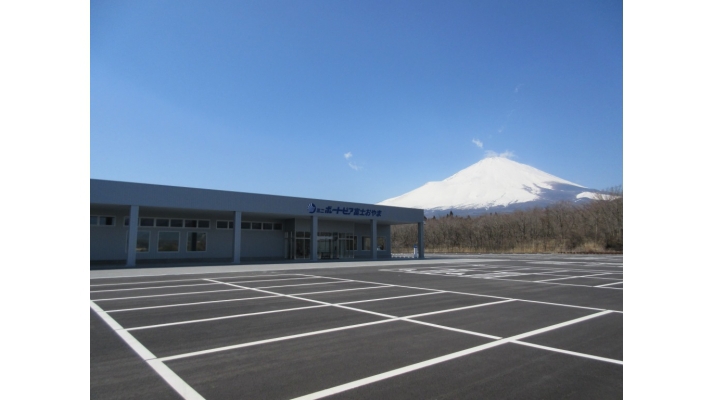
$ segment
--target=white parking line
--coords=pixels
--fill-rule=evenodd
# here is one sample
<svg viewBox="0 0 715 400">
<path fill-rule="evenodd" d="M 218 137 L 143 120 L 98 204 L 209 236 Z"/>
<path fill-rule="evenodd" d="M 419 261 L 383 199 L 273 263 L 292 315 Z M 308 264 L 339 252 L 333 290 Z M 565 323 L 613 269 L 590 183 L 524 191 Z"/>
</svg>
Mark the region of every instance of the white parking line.
<svg viewBox="0 0 715 400">
<path fill-rule="evenodd" d="M 297 293 L 293 295 L 299 296 L 304 295 L 320 294 L 327 293 L 342 292 L 349 291 L 366 290 L 373 289 L 390 288 L 394 286 L 390 285 L 385 285 L 383 286 L 373 286 L 361 288 L 342 289 L 336 290 L 321 291 L 313 292 Z"/>
<path fill-rule="evenodd" d="M 90 291 L 90 293 L 110 292 L 117 291 L 145 290 L 148 289 L 160 289 L 167 288 L 184 287 L 197 286 L 212 285 L 205 283 L 196 283 L 198 284 L 182 285 L 172 285 L 160 286 L 144 287 L 132 288 L 110 289 Z M 235 283 L 242 283 L 265 282 L 281 281 L 290 280 L 298 280 L 313 279 L 315 278 L 303 277 L 298 278 L 286 278 L 276 279 L 256 280 L 244 281 L 232 282 Z M 189 281 L 202 281 L 205 279 L 193 279 Z"/>
<path fill-rule="evenodd" d="M 328 305 L 315 305 L 313 306 L 299 307 L 293 308 L 250 313 L 232 315 L 192 320 L 181 321 L 161 324 L 152 325 L 127 328 L 124 330 L 130 331 L 141 330 L 188 324 L 207 322 L 253 316 L 278 313 L 325 307 Z"/>
<path fill-rule="evenodd" d="M 263 296 L 233 299 L 219 300 L 199 302 L 185 303 L 164 305 L 141 307 L 122 309 L 112 310 L 106 311 L 112 313 L 130 311 L 135 311 L 159 308 L 176 307 L 198 305 L 205 304 L 229 302 L 269 298 L 282 297 L 279 295 L 272 295 L 268 296 Z M 347 289 L 335 290 L 303 293 L 295 294 L 298 295 L 317 294 L 359 290 L 374 289 L 391 287 L 389 286 L 376 286 L 374 287 Z M 243 289 L 232 289 L 231 291 L 246 291 Z M 435 294 L 440 292 L 430 292 L 429 294 Z M 205 292 L 195 292 L 198 293 L 207 293 Z M 406 298 L 410 296 L 402 296 Z"/>
<path fill-rule="evenodd" d="M 616 282 L 600 285 L 596 287 L 602 287 L 606 288 L 606 287 L 611 285 L 622 284 L 623 282 L 624 281 L 620 281 Z M 615 289 L 617 288 L 613 288 L 611 289 Z"/>
<path fill-rule="evenodd" d="M 161 294 L 155 295 L 136 296 L 126 297 L 121 297 L 106 299 L 95 299 L 92 301 L 122 300 L 125 299 L 131 299 L 146 298 L 167 296 L 186 295 L 198 294 L 207 293 L 212 293 L 226 291 L 231 291 L 229 290 L 216 290 L 214 291 L 184 292 L 180 293 Z M 341 282 L 319 282 L 317 283 L 300 284 L 290 285 L 264 286 L 253 288 L 245 287 L 245 288 L 241 286 L 241 289 L 232 289 L 235 290 L 248 290 L 255 289 L 278 288 L 284 287 L 305 286 L 328 284 L 335 284 Z M 225 283 L 218 284 L 214 283 L 202 284 L 205 285 L 220 285 Z M 134 290 L 132 289 L 116 289 L 119 290 Z M 185 286 L 199 286 L 197 285 L 182 285 Z M 113 289 L 108 291 L 114 291 Z"/>
<path fill-rule="evenodd" d="M 293 400 L 311 400 L 323 398 L 332 395 L 389 378 L 400 375 L 437 364 L 478 352 L 523 338 L 594 318 L 609 313 L 609 311 L 605 311 L 594 314 L 529 332 L 498 340 L 478 346 L 421 362 L 365 378 L 296 398 Z"/>
<path fill-rule="evenodd" d="M 317 283 L 298 284 L 290 285 L 266 286 L 256 287 L 247 287 L 246 285 L 246 288 L 251 289 L 262 289 L 277 288 L 286 287 L 307 286 L 313 285 L 334 284 L 338 284 L 343 282 L 319 282 Z M 221 282 L 225 284 L 229 282 Z M 237 282 L 233 282 L 231 283 L 235 283 Z"/>
<path fill-rule="evenodd" d="M 512 298 L 497 296 L 479 294 L 466 292 L 462 292 L 447 290 L 443 290 L 402 285 L 391 284 L 391 286 L 396 287 L 420 290 L 437 291 L 456 294 L 472 296 L 492 298 L 506 300 L 517 300 L 525 302 L 558 306 L 602 311 L 606 309 L 601 308 L 582 306 L 540 301 L 517 298 Z M 383 283 L 360 280 L 350 280 L 354 282 L 373 284 L 381 284 Z M 612 310 L 607 311 L 622 313 L 622 311 Z"/>
<path fill-rule="evenodd" d="M 275 338 L 257 341 L 234 345 L 198 351 L 160 358 L 159 361 L 168 361 L 219 352 L 269 343 L 287 340 L 304 337 L 339 331 L 358 328 L 362 327 L 397 321 L 397 319 L 386 319 L 377 321 L 322 330 Z"/>
<path fill-rule="evenodd" d="M 423 314 L 417 314 L 413 316 L 403 317 L 399 317 L 382 313 L 351 307 L 337 303 L 330 303 L 306 298 L 302 298 L 294 295 L 283 295 L 283 296 L 298 300 L 302 300 L 354 311 L 378 316 L 392 320 L 401 320 L 407 322 L 431 326 L 447 330 L 456 330 L 452 328 L 435 324 L 430 324 L 410 319 L 411 317 L 455 311 L 463 309 L 498 304 L 509 301 L 514 301 L 511 299 L 507 299 L 503 301 L 482 304 L 446 310 Z M 492 336 L 474 332 L 469 332 L 472 334 L 481 336 L 492 337 Z M 271 294 L 278 294 L 269 291 L 261 290 L 259 291 Z M 229 283 L 224 283 L 227 285 L 236 286 L 236 285 Z M 206 279 L 215 282 L 220 282 L 208 279 Z"/>
<path fill-rule="evenodd" d="M 232 302 L 250 300 L 262 299 L 279 297 L 281 296 L 263 296 L 243 298 L 233 299 L 219 300 L 199 302 L 174 304 L 153 306 L 130 308 L 124 309 L 110 310 L 105 312 L 112 313 L 134 311 L 153 309 L 173 307 L 177 307 L 198 305 L 207 304 L 228 302 Z"/>
<path fill-rule="evenodd" d="M 195 281 L 201 281 L 204 279 L 200 277 L 195 277 L 197 278 L 169 280 L 147 281 L 127 282 L 119 283 L 95 284 L 90 284 L 90 287 L 110 286 L 121 285 L 133 285 L 137 284 L 158 283 L 172 282 Z M 274 274 L 270 275 L 259 275 L 239 276 L 235 276 L 215 277 L 212 279 L 238 279 L 258 277 L 264 277 L 287 276 L 300 276 L 297 274 Z"/>
<path fill-rule="evenodd" d="M 578 276 L 570 276 L 561 278 L 551 279 L 541 280 L 537 282 L 545 282 L 557 280 L 573 279 L 580 278 L 585 278 L 606 279 L 618 279 L 616 278 L 603 278 L 599 276 L 604 275 L 609 275 L 609 273 L 601 273 L 597 274 Z"/>
<path fill-rule="evenodd" d="M 510 299 L 501 301 L 486 303 L 455 308 L 424 313 L 416 314 L 407 316 L 402 318 L 409 319 L 416 318 L 444 313 L 457 311 L 487 306 L 517 301 L 518 300 Z"/>
<path fill-rule="evenodd" d="M 188 287 L 199 286 L 216 285 L 211 283 L 200 283 L 198 284 L 182 285 L 160 286 L 151 287 L 133 288 L 114 289 L 110 289 L 90 291 L 90 293 L 96 293 L 111 292 L 124 291 L 141 290 L 160 289 L 167 288 Z"/>
<path fill-rule="evenodd" d="M 363 300 L 346 302 L 336 303 L 337 304 L 346 305 L 380 301 L 396 299 L 415 297 L 439 294 L 442 292 L 429 292 L 427 293 L 422 293 L 407 295 L 391 297 L 374 299 Z"/>
<path fill-rule="evenodd" d="M 546 346 L 539 345 L 531 343 L 514 340 L 509 341 L 512 343 L 528 346 L 545 350 L 567 354 L 602 361 L 623 365 L 623 361 L 619 360 L 613 359 L 582 353 L 565 350 Z"/>
<path fill-rule="evenodd" d="M 204 398 L 183 380 L 170 369 L 161 361 L 156 359 L 156 357 L 129 333 L 122 329 L 120 325 L 97 305 L 90 300 L 90 308 L 115 331 L 125 342 L 132 349 L 163 379 L 179 394 L 185 399 L 190 400 L 200 400 Z"/>
<path fill-rule="evenodd" d="M 93 299 L 94 302 L 101 301 L 108 301 L 125 300 L 134 299 L 151 298 L 158 297 L 175 296 L 186 295 L 205 294 L 221 292 L 240 291 L 244 291 L 248 289 L 225 289 L 223 290 L 191 292 L 174 293 L 166 294 L 150 295 L 125 297 L 102 299 Z"/>
</svg>

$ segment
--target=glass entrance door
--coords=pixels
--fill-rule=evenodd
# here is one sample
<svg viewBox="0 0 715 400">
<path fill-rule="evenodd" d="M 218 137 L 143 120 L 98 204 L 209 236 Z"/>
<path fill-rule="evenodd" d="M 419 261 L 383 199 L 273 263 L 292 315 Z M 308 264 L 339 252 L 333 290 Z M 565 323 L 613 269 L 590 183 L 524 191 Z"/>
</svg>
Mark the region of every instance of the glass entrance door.
<svg viewBox="0 0 715 400">
<path fill-rule="evenodd" d="M 350 258 L 354 258 L 354 252 L 352 246 L 352 234 L 340 233 L 336 233 L 335 258 L 344 259 Z"/>
<path fill-rule="evenodd" d="M 349 259 L 354 258 L 354 252 L 356 245 L 356 236 L 352 233 L 326 232 L 317 232 L 317 251 L 318 259 Z M 300 259 L 310 258 L 310 232 L 295 232 L 295 239 L 290 238 L 286 245 L 286 250 L 288 254 L 295 254 L 293 258 Z M 290 247 L 294 242 L 294 250 Z"/>
<path fill-rule="evenodd" d="M 332 249 L 333 245 L 333 235 L 329 232 L 318 232 L 318 246 L 317 250 L 319 259 L 327 259 L 334 258 Z"/>
</svg>

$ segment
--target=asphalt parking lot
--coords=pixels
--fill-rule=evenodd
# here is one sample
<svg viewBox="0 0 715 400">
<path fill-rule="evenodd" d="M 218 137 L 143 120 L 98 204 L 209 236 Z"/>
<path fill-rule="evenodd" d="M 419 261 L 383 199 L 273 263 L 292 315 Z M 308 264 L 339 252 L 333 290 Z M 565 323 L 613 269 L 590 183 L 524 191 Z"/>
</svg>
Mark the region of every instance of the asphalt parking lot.
<svg viewBox="0 0 715 400">
<path fill-rule="evenodd" d="M 317 399 L 322 398 L 370 399 L 555 398 L 623 398 L 623 277 L 622 256 L 530 255 L 488 256 L 329 264 L 290 264 L 212 268 L 94 271 L 90 280 L 91 364 L 91 398 Z"/>
</svg>

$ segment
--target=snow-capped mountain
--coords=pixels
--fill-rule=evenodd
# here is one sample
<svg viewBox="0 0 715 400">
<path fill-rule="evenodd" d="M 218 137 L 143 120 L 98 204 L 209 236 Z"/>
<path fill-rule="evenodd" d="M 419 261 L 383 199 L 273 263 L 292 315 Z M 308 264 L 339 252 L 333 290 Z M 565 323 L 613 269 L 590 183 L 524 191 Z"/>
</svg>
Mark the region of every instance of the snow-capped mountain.
<svg viewBox="0 0 715 400">
<path fill-rule="evenodd" d="M 451 210 L 455 215 L 476 215 L 488 212 L 501 212 L 546 205 L 560 201 L 587 201 L 594 198 L 598 192 L 560 178 L 524 164 L 519 163 L 503 157 L 488 157 L 464 169 L 442 181 L 428 183 L 403 195 L 382 201 L 379 205 L 397 206 L 424 209 L 427 216 L 448 214 Z"/>
</svg>

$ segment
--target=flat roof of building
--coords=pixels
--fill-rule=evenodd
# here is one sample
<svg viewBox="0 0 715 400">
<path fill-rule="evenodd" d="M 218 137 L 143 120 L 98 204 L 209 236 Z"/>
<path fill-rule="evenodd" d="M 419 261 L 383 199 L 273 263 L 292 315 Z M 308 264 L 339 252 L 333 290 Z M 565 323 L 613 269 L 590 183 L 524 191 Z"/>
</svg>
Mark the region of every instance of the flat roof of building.
<svg viewBox="0 0 715 400">
<path fill-rule="evenodd" d="M 90 179 L 90 204 L 96 205 L 130 206 L 200 210 L 223 211 L 233 211 L 280 216 L 288 218 L 315 217 L 358 222 L 374 219 L 383 224 L 395 224 L 416 223 L 424 221 L 424 210 L 344 201 L 237 192 L 221 190 L 192 188 L 163 185 L 127 182 L 96 179 Z"/>
</svg>

